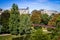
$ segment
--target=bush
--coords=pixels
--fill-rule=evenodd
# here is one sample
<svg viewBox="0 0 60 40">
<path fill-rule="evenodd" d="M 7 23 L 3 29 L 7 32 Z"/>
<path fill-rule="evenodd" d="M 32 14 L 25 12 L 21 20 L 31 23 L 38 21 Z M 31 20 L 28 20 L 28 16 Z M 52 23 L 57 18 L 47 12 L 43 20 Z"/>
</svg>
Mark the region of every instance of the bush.
<svg viewBox="0 0 60 40">
<path fill-rule="evenodd" d="M 42 27 L 40 26 L 35 26 L 34 29 L 42 29 Z"/>
<path fill-rule="evenodd" d="M 4 35 L 0 35 L 0 40 L 12 40 L 12 36 L 9 34 L 2 34 Z"/>
<path fill-rule="evenodd" d="M 29 39 L 30 40 L 51 40 L 50 37 L 50 35 L 44 33 L 42 30 L 38 29 L 36 32 L 32 33 Z"/>
</svg>

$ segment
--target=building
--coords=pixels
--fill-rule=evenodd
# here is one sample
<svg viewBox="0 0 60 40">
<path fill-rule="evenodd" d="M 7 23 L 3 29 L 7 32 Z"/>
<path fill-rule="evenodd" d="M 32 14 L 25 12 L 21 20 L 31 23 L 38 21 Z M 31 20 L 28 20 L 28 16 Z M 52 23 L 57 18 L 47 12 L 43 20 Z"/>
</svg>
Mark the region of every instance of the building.
<svg viewBox="0 0 60 40">
<path fill-rule="evenodd" d="M 2 12 L 2 11 L 1 7 L 0 10 L 0 16 Z"/>
<path fill-rule="evenodd" d="M 20 8 L 19 11 L 20 14 L 29 14 L 29 7 L 25 8 Z M 0 16 L 3 11 L 0 7 Z"/>
<path fill-rule="evenodd" d="M 19 10 L 20 14 L 29 14 L 29 7 L 25 8 L 20 8 Z"/>
<path fill-rule="evenodd" d="M 54 14 L 58 14 L 60 12 L 53 10 L 49 10 L 41 9 L 41 11 L 40 9 L 41 13 L 45 13 L 49 15 Z"/>
</svg>

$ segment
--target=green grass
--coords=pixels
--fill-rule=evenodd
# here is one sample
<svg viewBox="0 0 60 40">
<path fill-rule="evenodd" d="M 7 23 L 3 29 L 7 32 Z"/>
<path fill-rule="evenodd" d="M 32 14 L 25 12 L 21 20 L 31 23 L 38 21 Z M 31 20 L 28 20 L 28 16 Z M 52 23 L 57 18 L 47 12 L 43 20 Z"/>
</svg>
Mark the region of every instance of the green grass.
<svg viewBox="0 0 60 40">
<path fill-rule="evenodd" d="M 19 35 L 15 35 L 7 34 L 3 34 L 1 35 L 0 36 L 0 40 L 23 40 L 25 35 L 23 36 Z"/>
<path fill-rule="evenodd" d="M 12 40 L 12 36 L 9 34 L 2 34 L 4 35 L 0 35 L 0 40 Z"/>
</svg>

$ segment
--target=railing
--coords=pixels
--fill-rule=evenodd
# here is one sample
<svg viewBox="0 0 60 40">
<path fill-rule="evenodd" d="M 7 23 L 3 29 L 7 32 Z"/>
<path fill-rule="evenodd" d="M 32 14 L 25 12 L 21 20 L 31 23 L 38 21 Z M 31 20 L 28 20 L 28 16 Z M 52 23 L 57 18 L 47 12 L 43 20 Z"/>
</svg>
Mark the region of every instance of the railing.
<svg viewBox="0 0 60 40">
<path fill-rule="evenodd" d="M 47 28 L 51 28 L 55 29 L 57 27 L 53 26 L 46 25 L 38 24 L 32 24 L 32 26 L 36 27 L 37 26 L 46 27 Z"/>
</svg>

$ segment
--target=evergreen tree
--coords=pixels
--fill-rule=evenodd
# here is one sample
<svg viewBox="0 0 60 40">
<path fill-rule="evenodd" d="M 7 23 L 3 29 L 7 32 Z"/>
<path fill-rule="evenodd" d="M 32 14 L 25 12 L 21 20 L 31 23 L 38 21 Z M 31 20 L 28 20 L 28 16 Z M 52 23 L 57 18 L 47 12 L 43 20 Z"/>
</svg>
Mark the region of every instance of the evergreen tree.
<svg viewBox="0 0 60 40">
<path fill-rule="evenodd" d="M 9 29 L 12 34 L 18 34 L 19 32 L 18 27 L 20 27 L 20 15 L 18 10 L 18 6 L 15 4 L 13 4 L 12 7 L 10 14 L 9 23 Z"/>
<path fill-rule="evenodd" d="M 0 24 L 1 22 L 0 26 L 1 24 L 2 26 L 1 32 L 4 33 L 9 33 L 9 26 L 8 25 L 10 14 L 8 10 L 5 10 L 3 13 L 2 11 L 1 18 Z"/>
<path fill-rule="evenodd" d="M 20 24 L 19 31 L 21 34 L 21 35 L 25 34 L 30 33 L 31 24 L 30 17 L 30 16 L 26 14 L 22 14 L 20 18 Z"/>
</svg>

